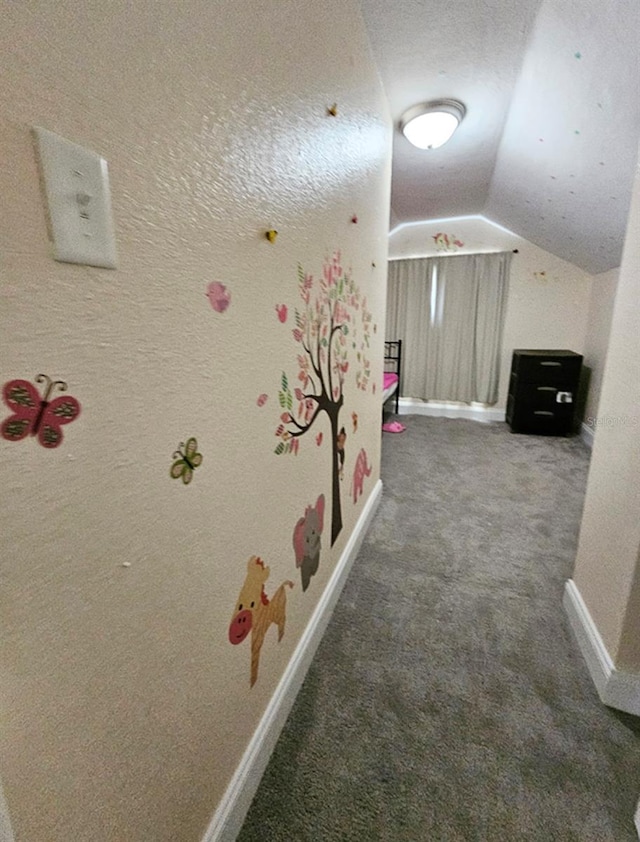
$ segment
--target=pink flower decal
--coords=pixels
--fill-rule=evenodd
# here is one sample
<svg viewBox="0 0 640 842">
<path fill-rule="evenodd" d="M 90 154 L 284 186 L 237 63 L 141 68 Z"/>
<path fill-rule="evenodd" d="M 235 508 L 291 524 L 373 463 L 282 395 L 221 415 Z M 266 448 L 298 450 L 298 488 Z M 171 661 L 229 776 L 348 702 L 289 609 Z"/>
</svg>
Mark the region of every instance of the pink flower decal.
<svg viewBox="0 0 640 842">
<path fill-rule="evenodd" d="M 230 304 L 230 294 L 224 284 L 216 281 L 209 283 L 206 294 L 209 299 L 211 306 L 216 312 L 221 313 L 225 312 L 228 308 Z"/>
<path fill-rule="evenodd" d="M 268 395 L 264 393 L 260 395 L 259 395 L 256 402 L 258 407 L 262 407 L 266 402 L 268 399 Z"/>
<path fill-rule="evenodd" d="M 453 235 L 449 235 L 445 233 L 440 232 L 433 236 L 437 251 L 454 251 L 458 248 L 462 248 L 464 244 L 461 240 Z"/>
<path fill-rule="evenodd" d="M 320 432 L 316 435 L 316 444 L 317 446 L 321 446 L 323 439 L 323 434 L 324 433 Z"/>
<path fill-rule="evenodd" d="M 275 309 L 277 313 L 279 321 L 282 323 L 286 322 L 288 314 L 288 310 L 285 304 L 276 305 Z"/>
</svg>

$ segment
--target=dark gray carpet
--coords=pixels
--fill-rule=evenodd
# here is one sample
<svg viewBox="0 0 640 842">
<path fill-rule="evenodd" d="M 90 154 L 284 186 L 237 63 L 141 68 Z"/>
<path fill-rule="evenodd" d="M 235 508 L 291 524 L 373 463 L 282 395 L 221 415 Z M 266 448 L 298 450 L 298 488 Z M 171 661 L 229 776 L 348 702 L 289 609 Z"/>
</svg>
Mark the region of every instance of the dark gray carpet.
<svg viewBox="0 0 640 842">
<path fill-rule="evenodd" d="M 507 842 L 523 840 L 593 842 L 637 842 L 632 817 L 640 791 L 640 721 L 602 706 L 570 632 L 561 604 L 564 582 L 572 572 L 590 453 L 579 439 L 549 438 L 511 434 L 505 424 L 403 416 L 408 428 L 404 434 L 385 434 L 383 444 L 383 500 L 249 812 L 238 842 L 341 842 L 371 840 L 394 842 Z"/>
</svg>

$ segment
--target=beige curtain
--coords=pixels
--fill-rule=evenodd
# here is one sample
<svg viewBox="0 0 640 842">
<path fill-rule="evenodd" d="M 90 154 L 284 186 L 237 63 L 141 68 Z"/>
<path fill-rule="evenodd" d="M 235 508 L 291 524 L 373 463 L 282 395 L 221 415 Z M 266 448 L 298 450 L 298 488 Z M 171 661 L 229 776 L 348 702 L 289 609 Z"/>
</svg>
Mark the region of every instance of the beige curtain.
<svg viewBox="0 0 640 842">
<path fill-rule="evenodd" d="M 507 298 L 512 252 L 398 260 L 389 262 L 386 339 L 403 339 L 403 362 L 402 395 L 415 398 L 495 404 L 497 400 L 502 334 Z"/>
</svg>

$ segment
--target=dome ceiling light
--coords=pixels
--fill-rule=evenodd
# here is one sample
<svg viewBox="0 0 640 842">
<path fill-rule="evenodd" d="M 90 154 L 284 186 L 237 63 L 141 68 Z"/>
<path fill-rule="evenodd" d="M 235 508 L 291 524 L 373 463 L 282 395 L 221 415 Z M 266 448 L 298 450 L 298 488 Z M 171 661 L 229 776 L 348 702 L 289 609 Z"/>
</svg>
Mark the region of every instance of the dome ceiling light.
<svg viewBox="0 0 640 842">
<path fill-rule="evenodd" d="M 445 144 L 452 136 L 465 115 L 466 111 L 465 107 L 461 102 L 451 99 L 442 99 L 414 106 L 406 111 L 400 120 L 400 128 L 406 138 L 416 147 L 425 150 L 435 149 Z"/>
</svg>

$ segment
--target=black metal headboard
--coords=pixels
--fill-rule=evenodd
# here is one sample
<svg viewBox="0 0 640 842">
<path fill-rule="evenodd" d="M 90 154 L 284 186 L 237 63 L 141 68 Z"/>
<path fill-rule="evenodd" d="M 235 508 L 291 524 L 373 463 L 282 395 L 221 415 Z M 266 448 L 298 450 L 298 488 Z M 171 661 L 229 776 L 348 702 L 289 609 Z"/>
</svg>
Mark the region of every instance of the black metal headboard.
<svg viewBox="0 0 640 842">
<path fill-rule="evenodd" d="M 400 374 L 402 355 L 402 340 L 387 340 L 385 344 L 384 358 L 385 362 L 385 371 L 392 371 L 399 375 Z"/>
<path fill-rule="evenodd" d="M 394 395 L 395 401 L 395 412 L 398 413 L 399 400 L 401 388 L 402 352 L 402 340 L 385 340 L 384 361 L 384 368 L 385 372 L 392 372 L 398 375 L 398 384 Z"/>
</svg>

